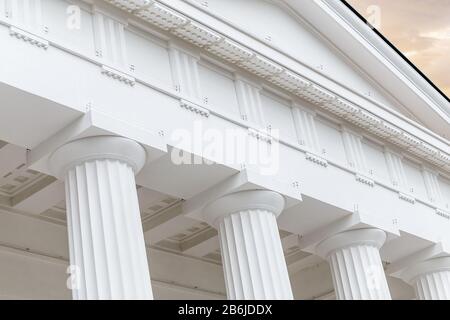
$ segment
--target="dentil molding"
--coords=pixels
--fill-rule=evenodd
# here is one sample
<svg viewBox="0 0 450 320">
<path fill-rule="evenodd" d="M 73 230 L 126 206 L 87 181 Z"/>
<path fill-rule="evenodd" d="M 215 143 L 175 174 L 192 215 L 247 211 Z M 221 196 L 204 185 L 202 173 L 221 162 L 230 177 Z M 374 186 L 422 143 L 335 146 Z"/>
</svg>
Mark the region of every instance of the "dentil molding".
<svg viewBox="0 0 450 320">
<path fill-rule="evenodd" d="M 256 138 L 258 140 L 265 142 L 269 144 L 272 144 L 273 140 L 273 138 L 269 133 L 259 130 L 257 130 L 253 128 L 248 128 L 248 132 L 249 136 Z"/>
<path fill-rule="evenodd" d="M 130 86 L 134 86 L 136 82 L 135 78 L 121 72 L 110 67 L 103 65 L 102 64 L 101 70 L 102 74 L 103 74 L 111 78 L 119 81 Z"/>
<path fill-rule="evenodd" d="M 399 197 L 400 199 L 410 203 L 413 204 L 415 204 L 416 200 L 414 197 L 401 192 L 399 192 Z"/>
<path fill-rule="evenodd" d="M 24 41 L 25 42 L 30 43 L 30 44 L 46 50 L 49 48 L 49 42 L 46 40 L 42 38 L 25 31 L 19 28 L 10 25 L 10 29 L 9 33 L 11 36 Z"/>
<path fill-rule="evenodd" d="M 181 100 L 180 103 L 180 107 L 199 115 L 207 118 L 210 116 L 210 111 L 206 109 L 195 104 L 185 100 Z"/>
<path fill-rule="evenodd" d="M 428 143 L 418 139 L 392 124 L 348 101 L 336 93 L 332 92 L 271 60 L 265 57 L 200 23 L 189 18 L 182 13 L 170 8 L 155 0 L 105 0 L 108 2 L 148 22 L 216 55 L 223 59 L 244 69 L 325 110 L 406 150 L 447 171 L 450 169 L 450 155 L 443 151 L 435 148 Z"/>
<path fill-rule="evenodd" d="M 358 182 L 365 184 L 371 187 L 374 187 L 375 183 L 374 180 L 371 179 L 365 176 L 360 174 L 356 174 L 355 177 Z"/>
<path fill-rule="evenodd" d="M 327 160 L 312 153 L 308 152 L 306 152 L 305 157 L 308 160 L 321 166 L 326 167 L 328 166 L 328 162 Z"/>
</svg>

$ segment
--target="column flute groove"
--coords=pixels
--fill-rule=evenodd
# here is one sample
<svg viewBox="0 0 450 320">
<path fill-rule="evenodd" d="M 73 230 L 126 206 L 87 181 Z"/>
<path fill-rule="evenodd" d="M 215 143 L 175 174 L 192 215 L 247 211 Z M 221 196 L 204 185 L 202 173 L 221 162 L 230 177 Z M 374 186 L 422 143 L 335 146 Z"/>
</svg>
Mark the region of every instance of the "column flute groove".
<svg viewBox="0 0 450 320">
<path fill-rule="evenodd" d="M 450 300 L 450 256 L 444 256 L 423 261 L 411 266 L 404 270 L 401 276 L 403 279 L 414 287 L 416 295 L 419 300 Z"/>
<path fill-rule="evenodd" d="M 134 175 L 145 163 L 145 150 L 135 142 L 124 138 L 101 136 L 77 140 L 58 148 L 49 160 L 57 176 L 65 179 L 70 260 L 75 286 L 72 290 L 74 299 L 152 299 L 151 285 Z"/>
<path fill-rule="evenodd" d="M 375 229 L 362 229 L 343 232 L 326 239 L 317 245 L 316 250 L 319 255 L 327 259 L 330 265 L 334 285 L 337 299 L 342 300 L 390 300 L 391 298 L 379 252 L 379 249 L 385 241 L 386 236 L 383 231 Z"/>
<path fill-rule="evenodd" d="M 212 225 L 218 229 L 228 298 L 232 300 L 289 299 L 293 298 L 286 265 L 276 220 L 284 205 L 284 198 L 275 192 L 256 190 L 254 191 L 244 191 L 222 197 L 208 205 L 205 209 L 205 215 Z"/>
</svg>

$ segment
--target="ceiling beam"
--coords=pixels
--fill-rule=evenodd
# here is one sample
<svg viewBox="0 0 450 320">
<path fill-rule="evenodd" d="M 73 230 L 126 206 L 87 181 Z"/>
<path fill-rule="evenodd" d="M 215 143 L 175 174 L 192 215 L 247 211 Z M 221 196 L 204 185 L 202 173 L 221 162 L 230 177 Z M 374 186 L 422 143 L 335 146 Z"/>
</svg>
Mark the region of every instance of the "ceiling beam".
<svg viewBox="0 0 450 320">
<path fill-rule="evenodd" d="M 14 208 L 33 214 L 39 214 L 51 208 L 65 199 L 65 190 L 64 183 L 55 179 L 55 178 L 48 176 L 18 194 L 11 199 L 11 203 Z"/>
<path fill-rule="evenodd" d="M 217 250 L 220 246 L 219 242 L 219 238 L 216 230 L 212 228 L 208 228 L 208 229 L 195 237 L 185 242 L 183 242 L 181 246 L 183 254 L 191 255 L 198 257 L 203 257 L 208 254 Z"/>
<path fill-rule="evenodd" d="M 151 244 L 155 244 L 160 241 L 175 235 L 184 231 L 200 223 L 193 219 L 188 218 L 180 215 L 182 213 L 181 208 L 177 206 L 166 211 L 164 218 L 166 220 L 157 222 L 153 221 L 144 222 L 144 229 L 145 230 L 144 236 L 146 243 Z"/>
<path fill-rule="evenodd" d="M 0 148 L 0 179 L 2 178 L 10 172 L 14 170 L 18 167 L 26 162 L 26 150 L 20 147 L 11 144 L 7 144 Z"/>
</svg>

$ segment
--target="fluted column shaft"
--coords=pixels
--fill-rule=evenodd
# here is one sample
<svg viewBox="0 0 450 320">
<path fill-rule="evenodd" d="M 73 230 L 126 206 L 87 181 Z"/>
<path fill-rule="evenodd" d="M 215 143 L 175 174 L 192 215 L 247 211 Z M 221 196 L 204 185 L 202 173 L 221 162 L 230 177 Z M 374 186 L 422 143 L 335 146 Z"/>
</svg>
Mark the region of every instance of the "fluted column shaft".
<svg viewBox="0 0 450 320">
<path fill-rule="evenodd" d="M 436 272 L 422 275 L 417 278 L 414 285 L 415 290 L 418 300 L 450 300 L 450 271 L 443 271 L 441 272 Z"/>
<path fill-rule="evenodd" d="M 284 206 L 284 198 L 277 193 L 258 190 L 260 191 L 246 191 L 228 195 L 214 202 L 205 209 L 211 223 L 218 228 L 228 299 L 234 300 L 293 299 L 292 292 L 285 260 L 278 229 L 276 219 Z"/>
<path fill-rule="evenodd" d="M 450 300 L 450 257 L 440 257 L 421 262 L 403 271 L 402 278 L 413 286 L 415 290 L 417 298 L 420 300 Z"/>
<path fill-rule="evenodd" d="M 135 182 L 134 171 L 139 170 L 145 160 L 145 150 L 133 141 L 116 137 L 94 137 L 71 142 L 56 151 L 52 158 L 52 163 L 55 170 L 65 177 L 66 198 L 70 259 L 74 287 L 72 289 L 74 299 L 152 299 L 152 292 Z M 120 153 L 127 152 L 126 156 Z"/>
<path fill-rule="evenodd" d="M 361 229 L 344 232 L 333 236 L 320 243 L 317 247 L 317 253 L 325 258 L 329 261 L 337 299 L 340 300 L 390 300 L 391 298 L 379 252 L 379 249 L 385 241 L 386 236 L 383 231 L 375 229 Z"/>
</svg>

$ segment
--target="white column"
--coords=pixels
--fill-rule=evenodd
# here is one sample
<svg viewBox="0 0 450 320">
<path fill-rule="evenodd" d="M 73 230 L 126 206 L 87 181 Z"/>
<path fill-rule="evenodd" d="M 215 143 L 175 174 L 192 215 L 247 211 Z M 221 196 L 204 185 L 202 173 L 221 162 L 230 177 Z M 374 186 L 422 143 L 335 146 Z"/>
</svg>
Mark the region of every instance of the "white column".
<svg viewBox="0 0 450 320">
<path fill-rule="evenodd" d="M 207 220 L 218 229 L 228 298 L 234 300 L 293 299 L 292 292 L 276 219 L 284 207 L 284 198 L 276 192 L 258 190 L 252 191 L 243 191 L 227 195 L 209 204 L 204 211 Z"/>
<path fill-rule="evenodd" d="M 377 229 L 358 229 L 337 234 L 321 242 L 316 248 L 318 254 L 328 260 L 330 265 L 336 294 L 338 300 L 390 300 L 391 298 L 379 252 L 380 247 L 384 244 L 386 237 L 385 232 Z"/>
<path fill-rule="evenodd" d="M 440 257 L 421 262 L 416 265 L 410 267 L 402 273 L 402 278 L 414 287 L 418 300 L 450 300 L 450 257 Z"/>
<path fill-rule="evenodd" d="M 141 169 L 146 159 L 146 153 L 142 146 L 131 140 L 119 137 L 105 136 L 98 136 L 77 140 L 64 145 L 55 151 L 50 158 L 50 166 L 55 175 L 65 179 L 68 233 L 69 239 L 70 261 L 76 286 L 72 290 L 74 299 L 152 299 L 152 292 L 135 182 L 135 173 Z"/>
</svg>

